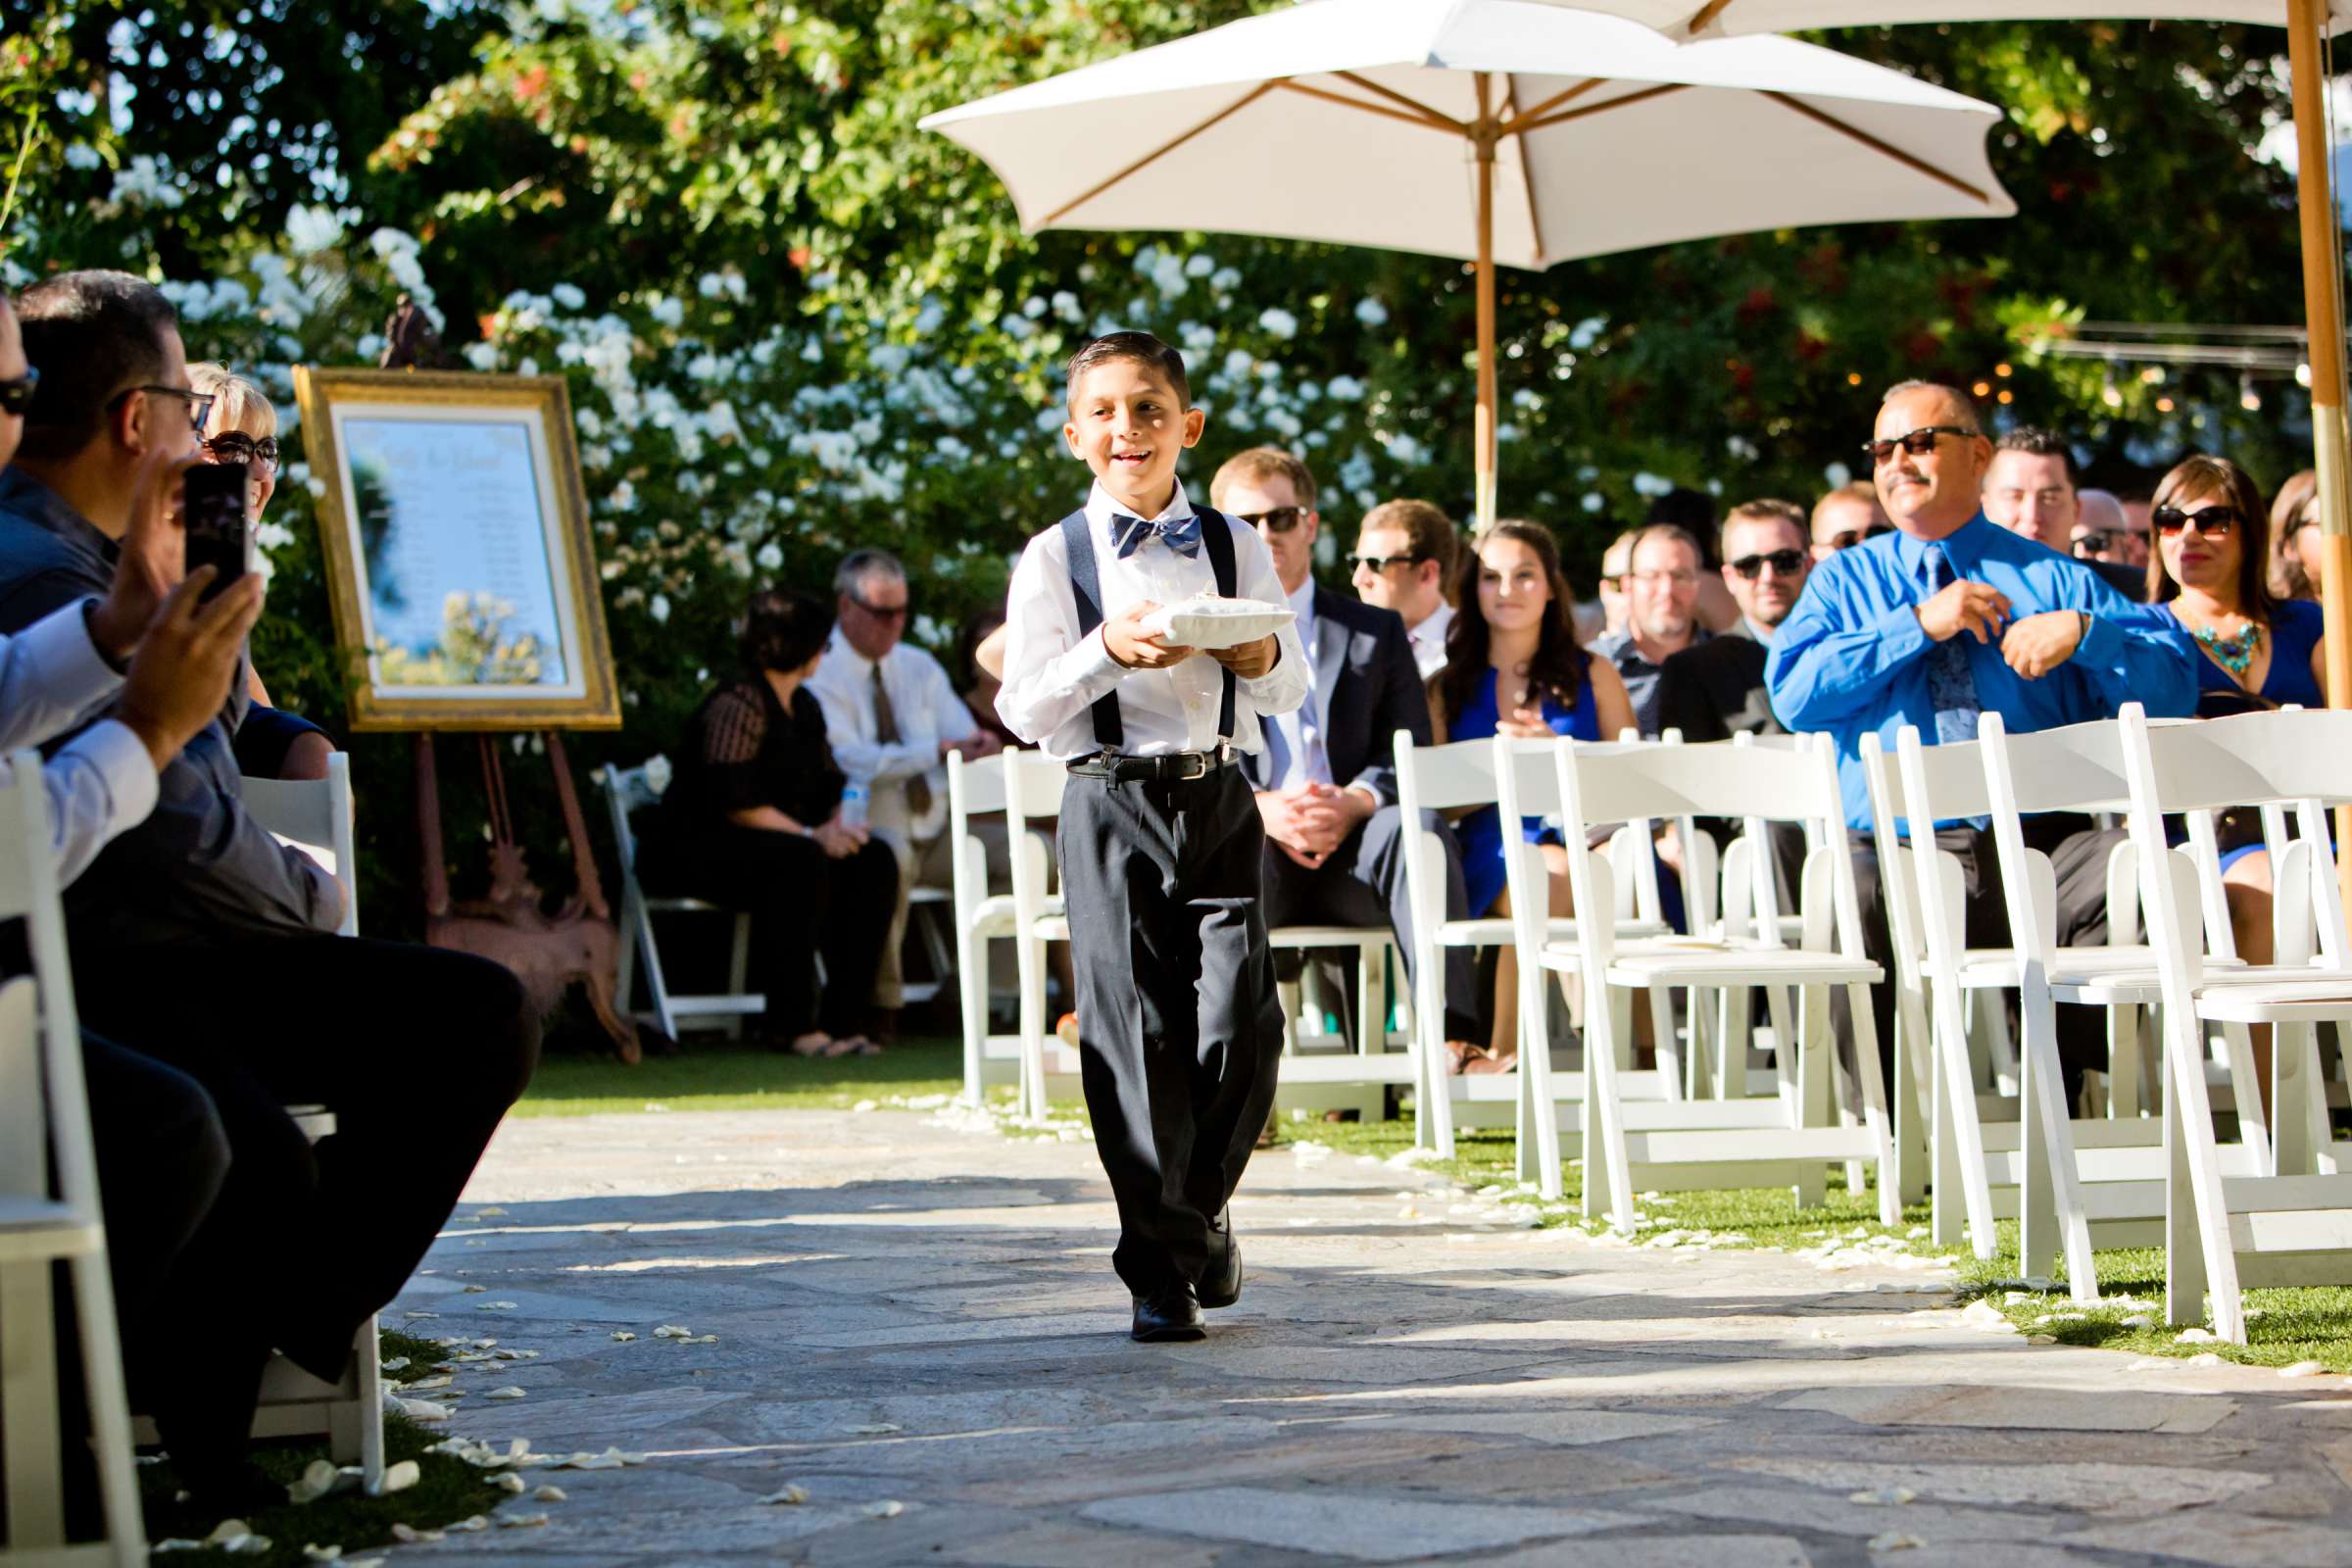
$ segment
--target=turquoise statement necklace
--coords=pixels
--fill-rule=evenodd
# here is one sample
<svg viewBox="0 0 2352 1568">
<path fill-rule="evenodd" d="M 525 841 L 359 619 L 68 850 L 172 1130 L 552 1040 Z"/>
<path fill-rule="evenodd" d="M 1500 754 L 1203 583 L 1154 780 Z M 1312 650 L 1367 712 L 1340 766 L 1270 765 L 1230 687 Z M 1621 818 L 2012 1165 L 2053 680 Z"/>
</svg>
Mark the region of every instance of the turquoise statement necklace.
<svg viewBox="0 0 2352 1568">
<path fill-rule="evenodd" d="M 2192 637 L 2232 676 L 2242 676 L 2248 668 L 2260 645 L 2262 630 L 2261 624 L 2250 621 L 2236 635 L 2225 637 L 2209 626 L 2200 625 L 2190 628 Z"/>
</svg>

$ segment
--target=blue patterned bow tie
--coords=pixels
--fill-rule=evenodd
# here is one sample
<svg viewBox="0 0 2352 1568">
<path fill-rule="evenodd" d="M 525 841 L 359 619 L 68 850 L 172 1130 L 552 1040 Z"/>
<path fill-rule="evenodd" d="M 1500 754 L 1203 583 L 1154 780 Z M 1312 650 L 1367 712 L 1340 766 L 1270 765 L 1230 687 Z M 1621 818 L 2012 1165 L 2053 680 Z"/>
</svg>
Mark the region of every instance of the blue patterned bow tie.
<svg viewBox="0 0 2352 1568">
<path fill-rule="evenodd" d="M 1132 556 L 1146 540 L 1155 535 L 1171 550 L 1188 559 L 1198 557 L 1201 546 L 1200 521 L 1197 514 L 1177 519 L 1150 521 L 1126 514 L 1114 514 L 1110 520 L 1111 536 L 1117 558 L 1124 560 Z"/>
</svg>

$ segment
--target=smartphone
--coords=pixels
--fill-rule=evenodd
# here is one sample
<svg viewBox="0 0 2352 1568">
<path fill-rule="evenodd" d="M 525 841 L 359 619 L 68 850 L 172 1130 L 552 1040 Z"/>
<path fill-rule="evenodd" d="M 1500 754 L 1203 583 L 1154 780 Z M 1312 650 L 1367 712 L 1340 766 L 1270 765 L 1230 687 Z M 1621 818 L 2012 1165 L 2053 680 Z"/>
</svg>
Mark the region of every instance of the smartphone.
<svg viewBox="0 0 2352 1568">
<path fill-rule="evenodd" d="M 250 569 L 251 532 L 247 516 L 248 471 L 245 464 L 197 465 L 184 474 L 185 570 L 208 564 L 216 568 L 217 576 L 206 588 L 202 598 L 210 600 Z"/>
</svg>

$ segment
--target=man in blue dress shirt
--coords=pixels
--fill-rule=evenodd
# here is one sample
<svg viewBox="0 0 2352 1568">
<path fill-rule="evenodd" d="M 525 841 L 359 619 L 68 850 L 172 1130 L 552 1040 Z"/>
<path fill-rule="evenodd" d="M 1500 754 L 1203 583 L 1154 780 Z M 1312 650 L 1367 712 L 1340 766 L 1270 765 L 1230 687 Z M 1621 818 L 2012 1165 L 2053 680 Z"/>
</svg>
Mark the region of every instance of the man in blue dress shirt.
<svg viewBox="0 0 2352 1568">
<path fill-rule="evenodd" d="M 1896 529 L 1817 564 L 1799 603 L 1775 636 L 1765 675 L 1773 709 L 1790 731 L 1833 734 L 1870 956 L 1892 971 L 1859 739 L 1871 732 L 1891 752 L 1899 728 L 1912 724 L 1929 744 L 1975 739 L 1983 711 L 1997 710 L 2012 733 L 2112 717 L 2125 701 L 2138 701 L 2156 717 L 2189 713 L 2195 698 L 2194 656 L 2183 638 L 2068 556 L 1991 524 L 1980 509 L 1981 485 L 1994 453 L 1967 397 L 1953 388 L 1914 380 L 1888 390 L 1867 446 L 1876 488 Z M 2104 873 L 2108 851 L 2122 833 L 2096 831 L 2083 817 L 2028 817 L 2026 840 L 2052 856 L 2058 882 L 2058 941 L 2094 944 L 2105 937 Z M 2008 945 L 2007 924 L 1994 853 L 1983 822 L 1938 823 L 1937 844 L 1959 857 L 1964 874 L 1968 945 Z M 2102 1035 L 2088 1009 L 2064 1008 L 2060 1042 L 2072 1092 Z M 1882 1057 L 1891 1070 L 1892 993 L 1884 983 L 1872 989 Z"/>
</svg>

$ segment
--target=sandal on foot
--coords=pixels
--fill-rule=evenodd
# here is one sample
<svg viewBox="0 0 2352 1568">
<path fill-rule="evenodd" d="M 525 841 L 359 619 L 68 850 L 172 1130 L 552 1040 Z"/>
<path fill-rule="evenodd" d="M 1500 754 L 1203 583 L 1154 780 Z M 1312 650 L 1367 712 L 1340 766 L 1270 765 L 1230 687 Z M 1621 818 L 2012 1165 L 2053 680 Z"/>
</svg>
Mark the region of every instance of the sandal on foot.
<svg viewBox="0 0 2352 1568">
<path fill-rule="evenodd" d="M 813 1031 L 782 1042 L 782 1049 L 794 1056 L 809 1059 L 820 1058 L 837 1054 L 833 1049 L 838 1043 L 821 1031 Z"/>
<path fill-rule="evenodd" d="M 1462 1076 L 1471 1058 L 1482 1054 L 1482 1049 L 1465 1042 L 1448 1040 L 1441 1043 L 1441 1056 L 1448 1076 Z"/>
<path fill-rule="evenodd" d="M 1498 1056 L 1491 1051 L 1483 1051 L 1464 1064 L 1464 1073 L 1470 1075 L 1493 1075 L 1506 1073 L 1514 1069 L 1517 1061 L 1516 1053 Z"/>
</svg>

